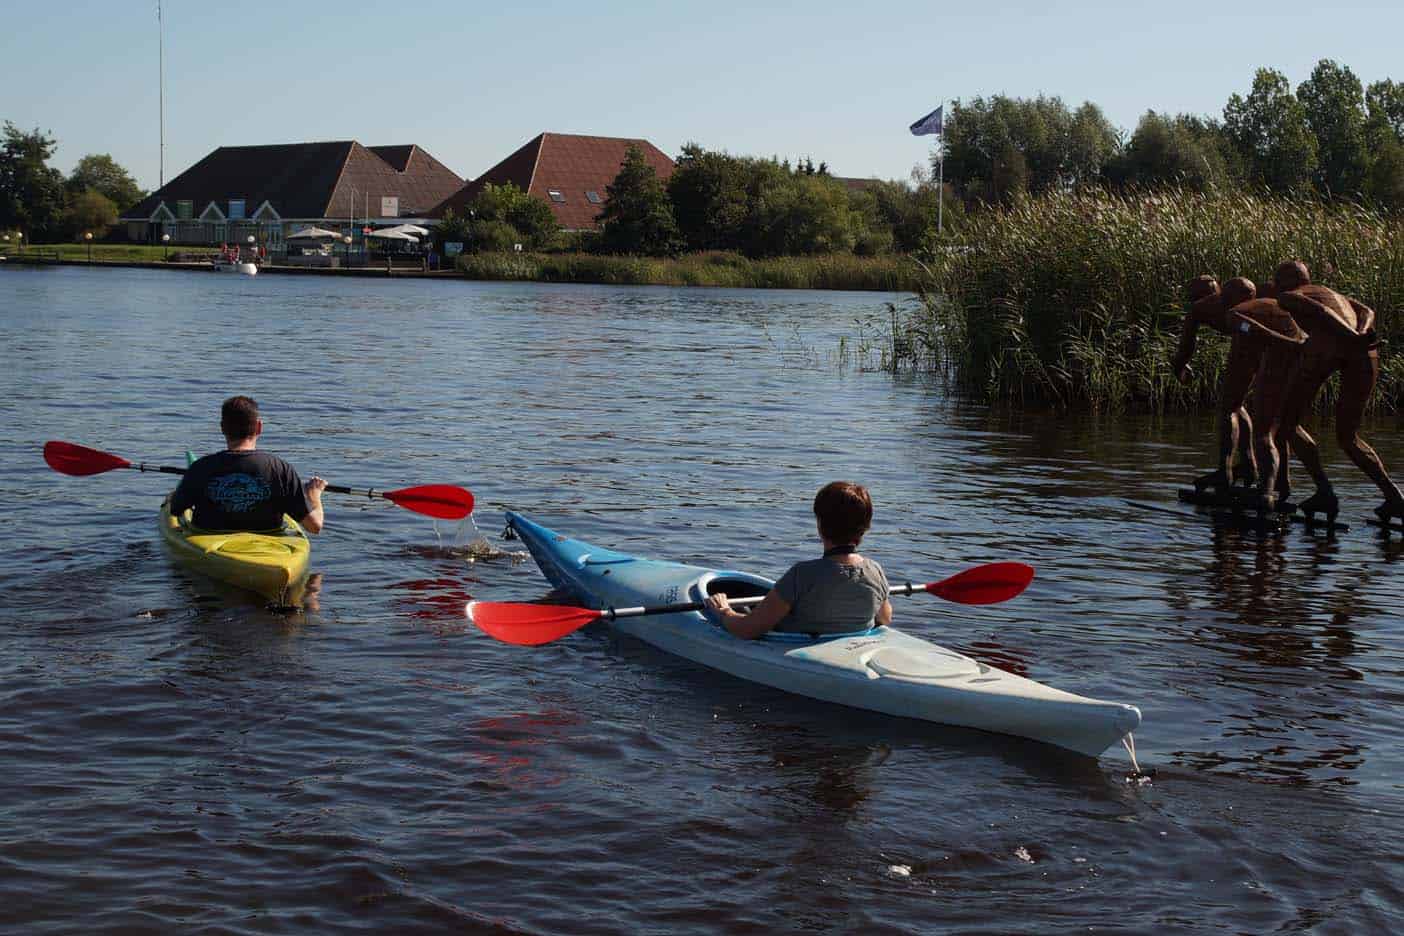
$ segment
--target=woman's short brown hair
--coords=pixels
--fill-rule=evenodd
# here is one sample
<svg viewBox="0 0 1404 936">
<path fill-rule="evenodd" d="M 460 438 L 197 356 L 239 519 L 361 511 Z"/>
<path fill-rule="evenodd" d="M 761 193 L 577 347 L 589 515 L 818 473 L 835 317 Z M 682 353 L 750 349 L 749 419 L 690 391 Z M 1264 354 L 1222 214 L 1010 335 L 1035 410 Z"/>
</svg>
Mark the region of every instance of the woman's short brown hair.
<svg viewBox="0 0 1404 936">
<path fill-rule="evenodd" d="M 856 545 L 870 527 L 873 513 L 872 501 L 866 488 L 853 482 L 845 481 L 834 481 L 821 488 L 814 500 L 813 508 L 821 535 L 836 545 Z"/>
</svg>

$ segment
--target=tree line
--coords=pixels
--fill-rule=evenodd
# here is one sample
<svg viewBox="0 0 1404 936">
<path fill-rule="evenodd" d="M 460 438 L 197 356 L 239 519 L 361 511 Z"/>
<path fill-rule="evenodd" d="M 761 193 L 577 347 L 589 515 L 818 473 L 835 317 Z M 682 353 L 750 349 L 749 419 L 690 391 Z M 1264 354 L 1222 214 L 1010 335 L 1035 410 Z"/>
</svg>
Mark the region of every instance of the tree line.
<svg viewBox="0 0 1404 936">
<path fill-rule="evenodd" d="M 937 204 L 943 193 L 947 228 L 959 230 L 966 212 L 1011 204 L 1022 197 L 1094 186 L 1123 193 L 1170 187 L 1197 192 L 1235 190 L 1276 196 L 1350 202 L 1389 212 L 1404 212 L 1404 84 L 1385 78 L 1366 87 L 1348 67 L 1323 59 L 1295 90 L 1282 72 L 1259 68 L 1246 95 L 1231 94 L 1220 118 L 1147 112 L 1130 135 L 1112 125 L 1094 103 L 1071 108 L 1057 97 L 1013 98 L 1001 95 L 953 103 L 932 165 L 916 169 L 909 181 L 839 179 L 822 163 L 736 156 L 690 143 L 684 147 L 668 180 L 660 180 L 637 148 L 631 148 L 608 192 L 596 232 L 560 233 L 548 204 L 512 186 L 486 186 L 460 215 L 445 217 L 438 236 L 476 251 L 511 250 L 516 243 L 533 250 L 574 249 L 588 252 L 658 256 L 704 251 L 736 252 L 750 258 L 837 253 L 864 255 L 919 252 L 937 241 Z M 41 132 L 23 133 L 7 121 L 0 153 L 0 229 L 19 228 L 39 239 L 102 230 L 145 194 L 109 155 L 85 155 L 68 179 L 46 165 L 56 141 Z M 944 194 L 934 180 L 944 158 Z"/>
<path fill-rule="evenodd" d="M 1404 211 L 1404 84 L 1385 79 L 1365 86 L 1349 67 L 1323 59 L 1294 91 L 1285 75 L 1272 69 L 1258 69 L 1248 95 L 1231 94 L 1219 118 L 1146 112 L 1129 138 L 1110 124 L 1097 106 L 1088 102 L 1071 111 L 1059 98 L 1017 99 L 1001 96 L 955 103 L 945 128 L 945 174 L 966 201 L 1007 205 L 1024 193 L 1036 195 L 1091 183 L 1122 189 L 1176 186 L 1197 191 L 1231 188 L 1289 196 L 1314 195 L 1323 199 L 1352 201 L 1389 211 Z"/>
<path fill-rule="evenodd" d="M 733 250 L 751 257 L 849 251 L 860 254 L 917 251 L 935 238 L 937 189 L 931 178 L 943 158 L 947 225 L 959 230 L 966 211 L 1011 204 L 1020 197 L 1094 186 L 1120 193 L 1172 188 L 1199 192 L 1237 190 L 1271 196 L 1349 202 L 1388 212 L 1404 212 L 1404 84 L 1386 78 L 1365 86 L 1348 67 L 1323 59 L 1294 91 L 1285 75 L 1272 69 L 1258 69 L 1248 95 L 1231 94 L 1220 118 L 1146 112 L 1128 138 L 1091 102 L 1072 109 L 1056 96 L 1020 99 L 1001 95 L 953 104 L 929 173 L 920 173 L 909 183 L 867 181 L 848 187 L 811 166 L 736 157 L 688 145 L 666 185 L 656 182 L 640 155 L 626 164 L 611 188 L 596 249 L 625 253 L 663 254 L 687 250 Z"/>
<path fill-rule="evenodd" d="M 140 202 L 148 193 L 108 154 L 88 154 L 80 159 L 68 177 L 46 164 L 56 150 L 57 140 L 38 129 L 26 133 L 6 120 L 0 145 L 0 231 L 18 231 L 31 241 L 75 239 L 88 232 L 101 239 L 118 220 L 120 212 Z"/>
</svg>

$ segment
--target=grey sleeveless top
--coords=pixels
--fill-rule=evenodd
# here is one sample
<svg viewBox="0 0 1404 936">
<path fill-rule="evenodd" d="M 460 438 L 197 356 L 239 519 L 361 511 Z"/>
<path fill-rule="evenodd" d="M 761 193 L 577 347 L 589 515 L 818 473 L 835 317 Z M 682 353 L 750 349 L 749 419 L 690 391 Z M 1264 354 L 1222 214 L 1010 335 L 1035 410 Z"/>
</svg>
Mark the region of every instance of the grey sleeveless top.
<svg viewBox="0 0 1404 936">
<path fill-rule="evenodd" d="M 875 615 L 889 595 L 889 586 L 884 571 L 877 562 L 866 558 L 854 565 L 843 565 L 826 557 L 796 563 L 776 583 L 775 590 L 791 607 L 790 613 L 775 627 L 776 631 L 825 634 L 859 631 L 873 626 Z"/>
</svg>

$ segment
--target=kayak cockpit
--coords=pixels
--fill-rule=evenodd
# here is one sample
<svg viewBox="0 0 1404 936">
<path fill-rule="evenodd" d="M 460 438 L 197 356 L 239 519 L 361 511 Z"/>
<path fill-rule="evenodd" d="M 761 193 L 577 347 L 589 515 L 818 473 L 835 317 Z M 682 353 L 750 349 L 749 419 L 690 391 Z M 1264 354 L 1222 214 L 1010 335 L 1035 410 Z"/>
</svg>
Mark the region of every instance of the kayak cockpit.
<svg viewBox="0 0 1404 936">
<path fill-rule="evenodd" d="M 731 602 L 738 599 L 763 597 L 775 586 L 771 580 L 743 572 L 727 571 L 703 575 L 692 587 L 692 600 L 701 601 L 714 594 L 725 593 Z M 872 634 L 876 627 L 848 632 L 819 634 L 774 630 L 763 635 L 759 640 L 789 643 L 811 643 Z M 715 626 L 721 626 L 714 615 L 704 610 L 707 620 Z"/>
<path fill-rule="evenodd" d="M 698 583 L 699 594 L 697 600 L 704 600 L 714 594 L 725 593 L 729 600 L 765 596 L 774 584 L 757 576 L 742 573 L 722 573 L 712 576 L 704 576 Z"/>
</svg>

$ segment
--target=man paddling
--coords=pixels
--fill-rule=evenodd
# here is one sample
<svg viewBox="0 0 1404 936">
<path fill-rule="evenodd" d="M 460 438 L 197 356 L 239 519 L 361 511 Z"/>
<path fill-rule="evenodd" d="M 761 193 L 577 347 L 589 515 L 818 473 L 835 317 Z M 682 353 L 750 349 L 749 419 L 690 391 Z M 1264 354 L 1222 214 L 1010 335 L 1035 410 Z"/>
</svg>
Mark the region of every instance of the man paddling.
<svg viewBox="0 0 1404 936">
<path fill-rule="evenodd" d="M 171 496 L 170 511 L 174 516 L 193 508 L 193 524 L 202 529 L 224 531 L 254 531 L 280 528 L 284 513 L 300 523 L 305 531 L 316 534 L 322 530 L 325 518 L 320 496 L 328 484 L 316 475 L 304 484 L 293 467 L 278 456 L 256 450 L 257 440 L 263 429 L 256 401 L 246 396 L 234 396 L 224 401 L 221 412 L 221 427 L 228 449 L 204 457 L 192 464 Z"/>
</svg>

